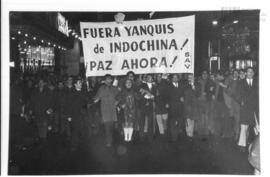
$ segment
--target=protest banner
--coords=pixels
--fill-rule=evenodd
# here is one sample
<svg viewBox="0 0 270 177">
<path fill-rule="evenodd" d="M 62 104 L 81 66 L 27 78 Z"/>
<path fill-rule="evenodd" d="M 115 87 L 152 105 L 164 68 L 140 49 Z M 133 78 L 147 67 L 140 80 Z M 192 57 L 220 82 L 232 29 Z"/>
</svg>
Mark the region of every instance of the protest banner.
<svg viewBox="0 0 270 177">
<path fill-rule="evenodd" d="M 104 76 L 105 74 L 118 75 L 125 75 L 128 71 L 132 71 L 137 74 L 156 73 L 194 73 L 194 50 L 195 16 L 190 16 L 175 18 L 149 20 L 133 21 L 125 21 L 121 24 L 114 22 L 104 22 L 100 23 L 88 22 L 80 22 L 81 33 L 86 70 L 86 76 Z"/>
</svg>

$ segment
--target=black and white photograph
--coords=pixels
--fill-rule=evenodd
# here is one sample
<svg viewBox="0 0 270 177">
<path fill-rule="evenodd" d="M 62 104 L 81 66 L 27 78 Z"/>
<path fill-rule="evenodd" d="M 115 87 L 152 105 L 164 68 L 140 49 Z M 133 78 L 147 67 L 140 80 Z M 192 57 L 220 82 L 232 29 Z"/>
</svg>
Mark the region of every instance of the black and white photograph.
<svg viewBox="0 0 270 177">
<path fill-rule="evenodd" d="M 59 11 L 35 10 L 8 10 L 8 39 L 9 57 L 1 60 L 8 60 L 8 94 L 4 96 L 9 100 L 7 121 L 0 123 L 2 127 L 8 128 L 7 151 L 1 154 L 7 153 L 7 175 L 61 175 L 172 174 L 237 175 L 261 175 L 261 159 L 260 146 L 265 139 L 260 142 L 261 111 L 259 102 L 263 99 L 260 89 L 262 83 L 260 73 L 261 66 L 260 43 L 262 10 L 256 7 L 247 9 L 233 8 L 221 8 L 213 10 L 189 10 L 167 11 L 151 10 L 91 10 L 62 10 L 59 6 Z"/>
</svg>

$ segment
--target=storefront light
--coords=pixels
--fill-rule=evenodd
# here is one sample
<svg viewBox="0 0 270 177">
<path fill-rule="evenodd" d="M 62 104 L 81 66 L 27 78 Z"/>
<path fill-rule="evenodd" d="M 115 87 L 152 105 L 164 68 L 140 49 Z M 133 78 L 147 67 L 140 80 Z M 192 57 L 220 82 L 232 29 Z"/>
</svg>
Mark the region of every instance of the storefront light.
<svg viewBox="0 0 270 177">
<path fill-rule="evenodd" d="M 215 21 L 212 21 L 213 26 L 214 25 L 218 25 L 218 21 L 217 20 L 213 20 Z"/>
</svg>

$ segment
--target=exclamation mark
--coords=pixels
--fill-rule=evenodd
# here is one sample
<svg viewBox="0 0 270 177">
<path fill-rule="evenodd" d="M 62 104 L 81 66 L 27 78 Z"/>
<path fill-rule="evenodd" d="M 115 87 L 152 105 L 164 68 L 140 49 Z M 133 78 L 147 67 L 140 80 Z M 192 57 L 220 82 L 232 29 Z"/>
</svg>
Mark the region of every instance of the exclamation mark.
<svg viewBox="0 0 270 177">
<path fill-rule="evenodd" d="M 181 51 L 187 43 L 188 41 L 188 37 L 183 44 L 181 48 Z"/>
<path fill-rule="evenodd" d="M 176 61 L 177 59 L 177 56 L 174 57 L 176 58 L 174 58 L 172 63 L 171 64 L 170 66 L 171 68 Z"/>
</svg>

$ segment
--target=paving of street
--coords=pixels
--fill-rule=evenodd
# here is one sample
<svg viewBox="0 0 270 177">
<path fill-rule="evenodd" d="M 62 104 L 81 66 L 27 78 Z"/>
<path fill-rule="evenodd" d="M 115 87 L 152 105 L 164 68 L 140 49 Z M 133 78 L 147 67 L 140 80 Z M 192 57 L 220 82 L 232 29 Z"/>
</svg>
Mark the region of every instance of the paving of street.
<svg viewBox="0 0 270 177">
<path fill-rule="evenodd" d="M 83 174 L 252 174 L 252 168 L 247 159 L 247 153 L 240 153 L 235 143 L 227 139 L 221 139 L 207 138 L 209 139 L 196 138 L 192 141 L 180 137 L 177 142 L 172 142 L 162 139 L 158 135 L 153 142 L 136 140 L 130 143 L 125 143 L 115 137 L 115 141 L 112 147 L 106 147 L 104 144 L 104 136 L 101 132 L 95 136 L 93 136 L 86 141 L 84 141 L 76 151 L 70 151 L 63 138 L 56 134 L 51 134 L 46 144 L 42 146 L 34 143 L 17 148 L 19 150 L 13 152 L 10 157 L 9 174 L 26 175 L 37 175 L 41 174 L 45 175 Z"/>
</svg>

